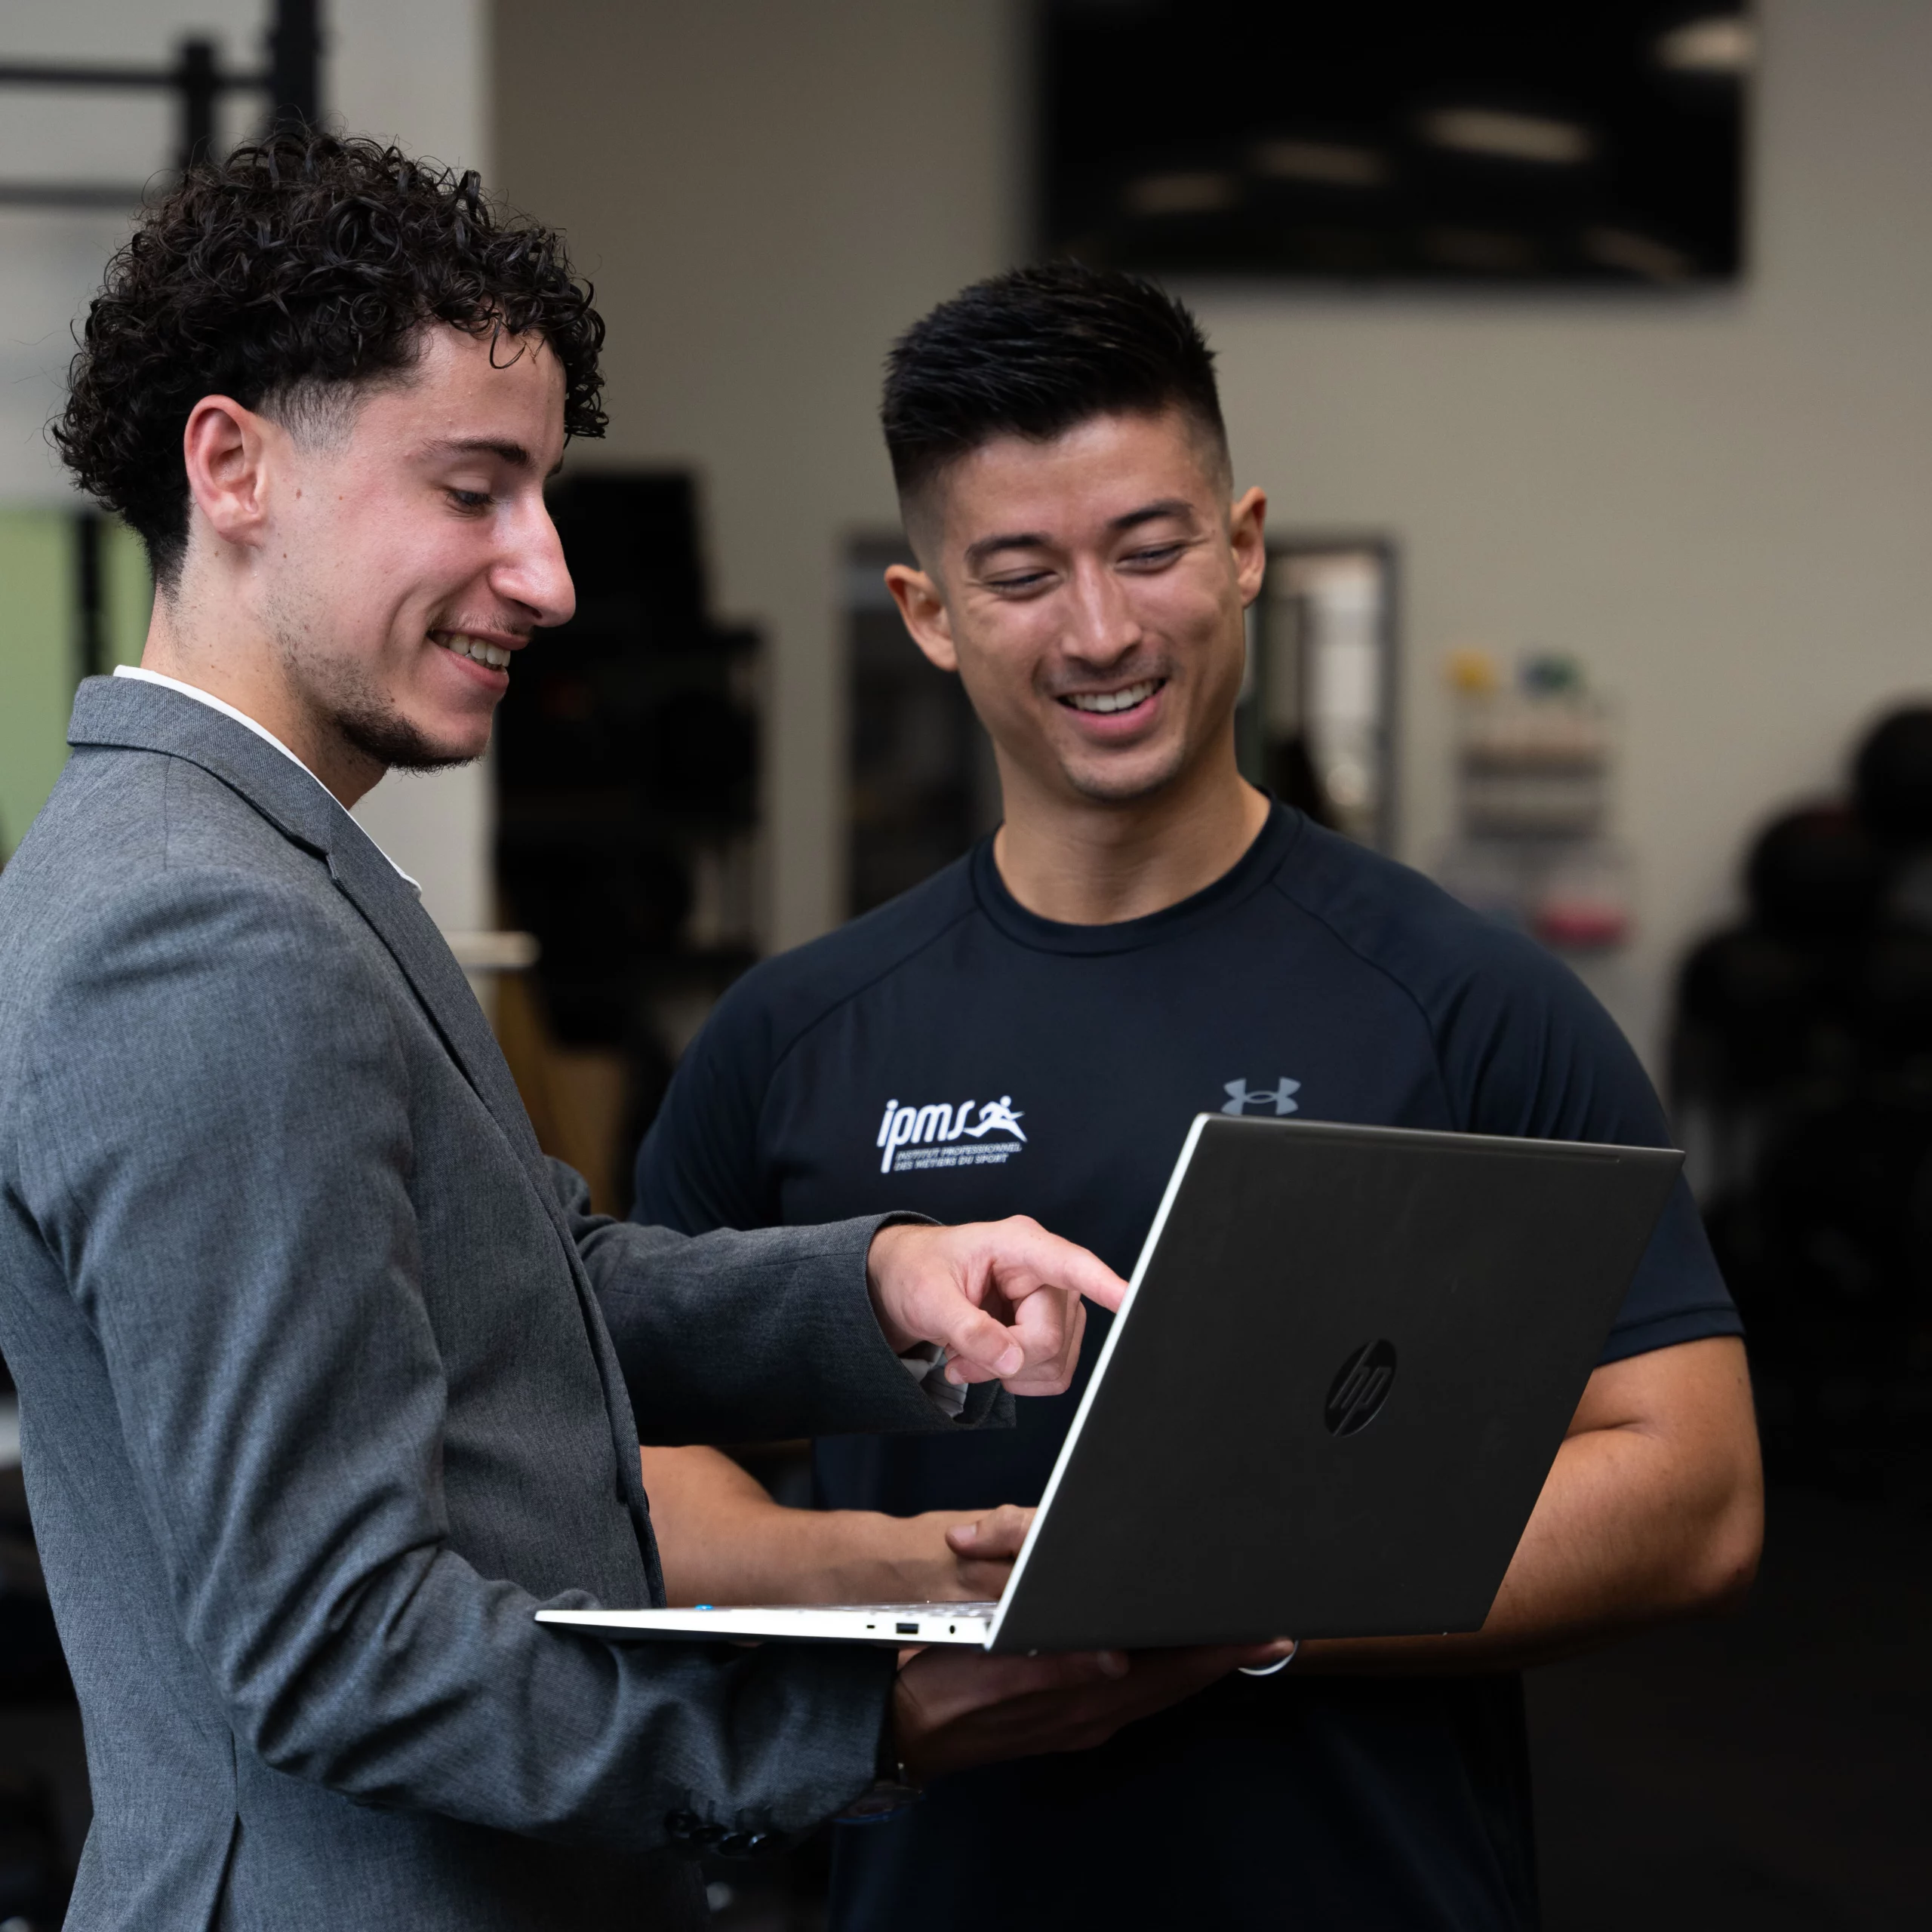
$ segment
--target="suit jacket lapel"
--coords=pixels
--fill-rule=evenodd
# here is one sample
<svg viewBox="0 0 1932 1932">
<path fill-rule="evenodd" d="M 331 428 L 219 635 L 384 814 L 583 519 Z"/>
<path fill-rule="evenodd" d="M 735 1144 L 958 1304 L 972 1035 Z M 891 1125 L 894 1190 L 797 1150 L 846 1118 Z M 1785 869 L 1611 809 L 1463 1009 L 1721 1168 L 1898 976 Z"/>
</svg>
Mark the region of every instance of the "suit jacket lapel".
<svg viewBox="0 0 1932 1932">
<path fill-rule="evenodd" d="M 460 966 L 414 890 L 323 784 L 240 724 L 181 693 L 132 678 L 88 678 L 75 697 L 69 743 L 168 752 L 200 767 L 239 794 L 285 835 L 325 861 L 330 876 L 390 952 L 469 1084 L 529 1168 L 543 1166 L 543 1156 L 509 1069 Z M 552 1194 L 546 1172 L 542 1192 Z"/>
<path fill-rule="evenodd" d="M 500 1048 L 449 946 L 395 868 L 357 826 L 353 840 L 345 834 L 328 853 L 332 876 L 390 950 L 465 1075 L 528 1167 L 536 1192 L 558 1235 L 604 1389 L 620 1479 L 635 1527 L 654 1602 L 663 1595 L 662 1577 L 635 1447 L 638 1433 L 623 1372 L 555 1184 Z"/>
<path fill-rule="evenodd" d="M 393 957 L 465 1077 L 528 1167 L 541 1175 L 541 1190 L 547 1201 L 555 1192 L 525 1109 L 500 1049 L 460 967 L 414 892 L 346 812 L 346 826 L 327 850 L 328 868 L 337 887 L 352 902 Z"/>
<path fill-rule="evenodd" d="M 103 678 L 86 680 L 78 692 L 68 740 L 75 746 L 117 746 L 166 752 L 195 763 L 229 786 L 291 840 L 325 860 L 335 884 L 352 901 L 391 954 L 464 1075 L 527 1165 L 542 1173 L 542 1191 L 547 1200 L 554 1193 L 520 1097 L 466 978 L 416 894 L 346 810 L 312 776 L 248 729 L 192 698 L 144 681 Z"/>
<path fill-rule="evenodd" d="M 654 1592 L 662 1594 L 657 1563 L 635 1451 L 637 1435 L 626 1384 L 566 1215 L 508 1067 L 463 974 L 416 894 L 346 810 L 315 777 L 245 727 L 192 698 L 141 680 L 86 679 L 78 691 L 68 737 L 70 745 L 162 752 L 196 764 L 233 789 L 288 838 L 325 860 L 332 878 L 391 954 L 456 1063 L 529 1172 L 533 1186 L 560 1238 L 605 1390 L 623 1483 Z"/>
<path fill-rule="evenodd" d="M 358 826 L 337 840 L 328 854 L 331 874 L 395 957 L 458 1065 L 529 1169 L 536 1192 L 556 1232 L 568 1266 L 605 1394 L 620 1478 L 636 1531 L 653 1601 L 663 1598 L 662 1577 L 636 1451 L 637 1430 L 623 1372 L 553 1180 L 497 1042 L 454 957 L 413 891 Z"/>
</svg>

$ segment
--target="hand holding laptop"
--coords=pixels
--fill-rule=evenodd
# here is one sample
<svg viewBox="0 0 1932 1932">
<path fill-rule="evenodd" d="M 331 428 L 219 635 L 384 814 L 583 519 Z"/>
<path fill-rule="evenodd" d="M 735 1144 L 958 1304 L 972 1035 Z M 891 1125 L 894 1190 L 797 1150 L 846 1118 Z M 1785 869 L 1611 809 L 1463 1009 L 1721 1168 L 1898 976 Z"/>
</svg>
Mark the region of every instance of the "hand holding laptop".
<svg viewBox="0 0 1932 1932">
<path fill-rule="evenodd" d="M 931 1647 L 911 1654 L 900 1669 L 893 1705 L 895 1746 L 907 1775 L 916 1783 L 980 1763 L 1094 1746 L 1124 1726 L 1194 1694 L 1235 1669 L 1267 1668 L 1293 1653 L 1291 1640 L 1269 1645 L 1211 1647 L 1130 1653 L 1116 1651 L 1060 1654 L 1043 1657 L 985 1658 L 955 1649 Z M 986 1597 L 1000 1595 L 1036 1512 L 1010 1503 L 946 1528 L 943 1537 L 965 1580 L 983 1585 Z"/>
<path fill-rule="evenodd" d="M 1049 1752 L 1093 1749 L 1128 1724 L 1188 1697 L 1236 1669 L 1273 1665 L 1293 1653 L 1293 1643 L 1285 1640 L 1260 1645 L 1204 1647 L 1131 1653 L 1107 1651 L 1037 1656 L 988 1656 L 973 1651 L 938 1647 L 921 1650 L 902 1666 L 895 1687 L 892 1708 L 895 1749 L 906 1777 L 915 1785 L 974 1766 Z"/>
<path fill-rule="evenodd" d="M 1051 1234 L 1026 1217 L 950 1227 L 904 1223 L 882 1227 L 874 1238 L 867 1258 L 868 1284 L 880 1325 L 896 1352 L 904 1354 L 921 1343 L 937 1343 L 948 1352 L 946 1378 L 957 1385 L 1000 1379 L 1014 1395 L 1056 1395 L 1071 1383 L 1084 1326 L 1083 1295 L 1112 1311 L 1118 1307 L 1127 1284 L 1088 1251 Z"/>
<path fill-rule="evenodd" d="M 943 1543 L 952 1560 L 949 1585 L 933 1592 L 936 1598 L 965 1601 L 997 1600 L 1003 1593 L 1036 1512 L 1033 1508 L 1004 1503 L 977 1517 L 948 1526 L 943 1531 Z"/>
</svg>

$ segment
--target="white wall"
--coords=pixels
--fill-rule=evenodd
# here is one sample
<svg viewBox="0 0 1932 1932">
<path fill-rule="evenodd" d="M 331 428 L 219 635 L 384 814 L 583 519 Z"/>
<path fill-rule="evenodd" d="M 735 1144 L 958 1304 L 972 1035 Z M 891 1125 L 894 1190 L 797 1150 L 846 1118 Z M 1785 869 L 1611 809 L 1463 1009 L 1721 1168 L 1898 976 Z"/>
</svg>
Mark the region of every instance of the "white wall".
<svg viewBox="0 0 1932 1932">
<path fill-rule="evenodd" d="M 768 625 L 774 641 L 766 799 L 772 842 L 771 938 L 788 945 L 826 929 L 842 902 L 841 719 L 837 616 L 840 543 L 851 528 L 896 528 L 897 515 L 875 426 L 879 365 L 890 337 L 928 306 L 1009 260 L 1017 176 L 1010 10 L 1005 0 L 498 0 L 496 14 L 497 149 L 504 190 L 538 216 L 561 225 L 610 323 L 608 445 L 575 452 L 570 460 L 691 463 L 702 472 L 718 604 Z"/>
<path fill-rule="evenodd" d="M 1754 265 L 1736 293 L 1679 299 L 1326 300 L 1200 290 L 1201 312 L 1223 352 L 1227 402 L 1243 475 L 1269 485 L 1279 517 L 1392 528 L 1403 541 L 1406 610 L 1405 847 L 1424 858 L 1447 829 L 1447 715 L 1438 682 L 1443 652 L 1459 641 L 1561 646 L 1579 651 L 1622 705 L 1626 747 L 1622 826 L 1638 863 L 1640 938 L 1623 958 L 1589 974 L 1641 1046 L 1654 1054 L 1666 1016 L 1671 971 L 1689 938 L 1727 909 L 1743 841 L 1780 801 L 1836 782 L 1847 741 L 1887 699 L 1932 689 L 1932 8 L 1896 0 L 1769 0 L 1755 133 Z"/>
<path fill-rule="evenodd" d="M 97 285 L 106 258 L 127 234 L 127 219 L 115 214 L 0 209 L 0 500 L 66 500 L 65 481 L 42 435 L 45 423 L 58 407 L 62 378 L 72 346 L 69 330 Z M 142 182 L 171 161 L 177 122 L 168 98 L 130 92 L 83 93 L 0 88 L 0 179 Z M 229 67 L 258 65 L 263 8 L 258 0 L 10 0 L 0 20 L 0 57 L 19 60 L 165 64 L 180 37 L 192 32 L 216 38 Z M 235 99 L 225 109 L 224 132 L 238 134 L 245 108 Z"/>
<path fill-rule="evenodd" d="M 1279 522 L 1391 531 L 1403 545 L 1407 648 L 1402 737 L 1404 851 L 1425 859 L 1448 828 L 1447 718 L 1439 665 L 1458 642 L 1577 651 L 1623 708 L 1626 749 L 1623 826 L 1639 865 L 1641 936 L 1626 954 L 1590 974 L 1641 1048 L 1655 1055 L 1674 962 L 1691 935 L 1727 912 L 1742 841 L 1781 800 L 1832 782 L 1847 738 L 1887 698 L 1932 684 L 1932 8 L 1910 0 L 1769 0 L 1756 120 L 1753 269 L 1735 292 L 1684 297 L 1318 295 L 1271 288 L 1189 288 L 1219 346 L 1240 472 L 1269 487 Z M 833 569 L 846 531 L 891 522 L 893 499 L 873 419 L 878 358 L 892 334 L 963 281 L 1011 260 L 1022 245 L 1023 44 L 1009 7 L 986 0 L 664 0 L 646 10 L 612 0 L 497 0 L 499 149 L 509 192 L 571 230 L 610 317 L 613 454 L 701 467 L 724 602 L 772 626 L 777 647 L 773 792 L 777 938 L 794 942 L 831 922 L 838 903 L 839 684 Z"/>
<path fill-rule="evenodd" d="M 378 134 L 457 165 L 487 167 L 487 12 L 483 0 L 327 0 L 323 89 L 325 104 L 349 130 Z M 60 401 L 73 321 L 83 312 L 108 257 L 128 229 L 122 215 L 0 208 L 0 503 L 65 503 L 72 498 L 42 432 Z M 216 38 L 225 67 L 261 67 L 269 0 L 10 0 L 0 18 L 0 59 L 165 63 L 184 34 Z M 35 91 L 0 89 L 0 178 L 139 181 L 170 164 L 176 137 L 171 100 L 130 94 Z M 373 832 L 423 884 L 429 909 L 449 928 L 488 924 L 488 786 L 481 768 L 429 779 L 386 780 L 358 812 Z M 257 109 L 254 97 L 234 96 L 226 107 L 221 131 L 230 140 L 246 133 Z"/>
<path fill-rule="evenodd" d="M 412 152 L 491 175 L 488 0 L 325 0 L 331 27 L 331 66 L 324 75 L 325 102 L 348 131 L 394 141 Z M 487 766 L 483 764 L 429 776 L 393 773 L 356 808 L 356 817 L 401 866 L 422 884 L 425 906 L 445 931 L 478 931 L 495 926 L 491 860 L 493 799 Z"/>
</svg>

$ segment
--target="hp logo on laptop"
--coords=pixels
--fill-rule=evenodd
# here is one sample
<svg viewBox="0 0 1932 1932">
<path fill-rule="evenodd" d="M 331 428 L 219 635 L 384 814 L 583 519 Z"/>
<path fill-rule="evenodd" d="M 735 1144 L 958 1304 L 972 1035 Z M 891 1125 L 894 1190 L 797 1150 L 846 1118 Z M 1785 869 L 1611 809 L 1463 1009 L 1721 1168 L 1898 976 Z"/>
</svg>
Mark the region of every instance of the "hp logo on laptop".
<svg viewBox="0 0 1932 1932">
<path fill-rule="evenodd" d="M 1366 1426 L 1380 1411 L 1392 1383 L 1397 1358 L 1394 1345 L 1383 1339 L 1363 1345 L 1345 1361 L 1330 1388 L 1324 1417 L 1328 1431 L 1338 1438 L 1351 1435 Z"/>
</svg>

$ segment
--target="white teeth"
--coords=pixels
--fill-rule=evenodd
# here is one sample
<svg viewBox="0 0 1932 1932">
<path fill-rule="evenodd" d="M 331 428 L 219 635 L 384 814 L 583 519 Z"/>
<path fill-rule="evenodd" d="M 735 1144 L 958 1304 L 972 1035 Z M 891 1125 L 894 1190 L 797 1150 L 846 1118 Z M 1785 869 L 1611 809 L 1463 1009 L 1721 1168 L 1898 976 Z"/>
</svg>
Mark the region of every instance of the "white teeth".
<svg viewBox="0 0 1932 1932">
<path fill-rule="evenodd" d="M 512 660 L 510 651 L 464 633 L 450 633 L 443 639 L 445 647 L 459 655 L 464 655 L 492 668 L 506 669 Z"/>
<path fill-rule="evenodd" d="M 1072 694 L 1068 700 L 1075 709 L 1089 712 L 1109 713 L 1132 708 L 1150 697 L 1158 687 L 1158 680 L 1147 680 L 1113 693 Z"/>
</svg>

